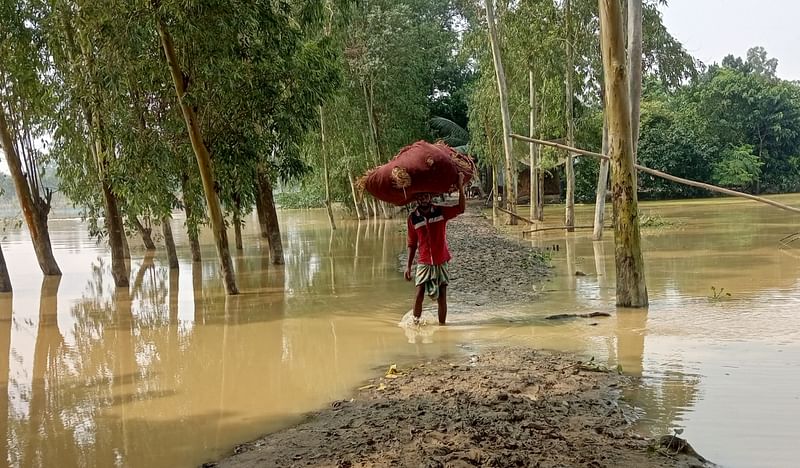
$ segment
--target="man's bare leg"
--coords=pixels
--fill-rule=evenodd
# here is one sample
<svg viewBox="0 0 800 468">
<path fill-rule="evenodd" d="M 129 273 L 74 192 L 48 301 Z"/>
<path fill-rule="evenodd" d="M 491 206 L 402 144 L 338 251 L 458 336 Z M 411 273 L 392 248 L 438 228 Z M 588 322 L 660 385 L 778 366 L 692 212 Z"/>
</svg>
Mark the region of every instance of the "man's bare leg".
<svg viewBox="0 0 800 468">
<path fill-rule="evenodd" d="M 446 297 L 447 285 L 439 285 L 438 306 L 438 319 L 440 325 L 446 325 L 447 309 L 447 299 Z"/>
<path fill-rule="evenodd" d="M 413 310 L 413 316 L 418 319 L 421 317 L 422 309 L 423 304 L 425 296 L 425 289 L 424 285 L 417 286 L 415 300 Z"/>
</svg>

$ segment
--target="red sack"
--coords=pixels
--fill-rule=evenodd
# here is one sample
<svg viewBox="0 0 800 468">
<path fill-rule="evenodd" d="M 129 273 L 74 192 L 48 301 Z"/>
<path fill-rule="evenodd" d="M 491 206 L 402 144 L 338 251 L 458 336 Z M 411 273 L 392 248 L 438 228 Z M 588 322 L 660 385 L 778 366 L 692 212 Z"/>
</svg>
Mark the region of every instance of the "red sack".
<svg viewBox="0 0 800 468">
<path fill-rule="evenodd" d="M 391 161 L 369 171 L 358 181 L 361 188 L 380 200 L 401 206 L 411 203 L 418 193 L 447 193 L 456 191 L 459 171 L 464 174 L 464 186 L 468 185 L 475 172 L 475 165 L 470 157 L 459 153 L 443 143 L 430 144 L 424 141 L 420 141 L 402 149 Z"/>
</svg>

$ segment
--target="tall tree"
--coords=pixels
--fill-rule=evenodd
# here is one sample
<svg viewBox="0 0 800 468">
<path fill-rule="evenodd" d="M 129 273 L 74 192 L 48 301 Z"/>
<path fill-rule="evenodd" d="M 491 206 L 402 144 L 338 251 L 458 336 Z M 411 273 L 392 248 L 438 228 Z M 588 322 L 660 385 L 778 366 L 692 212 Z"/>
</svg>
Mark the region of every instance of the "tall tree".
<svg viewBox="0 0 800 468">
<path fill-rule="evenodd" d="M 322 157 L 323 167 L 323 183 L 325 190 L 325 203 L 326 211 L 328 216 L 329 224 L 332 230 L 336 230 L 336 223 L 333 215 L 331 195 L 330 181 L 328 165 L 328 156 L 325 144 L 325 122 L 324 118 L 323 107 L 319 106 L 320 131 L 320 152 Z"/>
<path fill-rule="evenodd" d="M 15 143 L 5 117 L 5 110 L 0 102 L 0 139 L 6 155 L 6 159 L 14 182 L 17 194 L 31 237 L 41 270 L 46 275 L 62 275 L 53 254 L 47 223 L 47 216 L 50 210 L 52 191 L 46 188 L 45 196 L 42 197 L 39 187 L 38 176 L 35 172 L 27 174 L 22 171 L 22 163 L 15 147 Z M 29 146 L 26 150 L 28 154 L 27 166 L 29 171 L 36 171 L 35 160 L 30 154 L 34 149 Z"/>
<path fill-rule="evenodd" d="M 130 281 L 124 253 L 125 235 L 119 198 L 114 190 L 112 176 L 115 148 L 108 126 L 112 121 L 108 116 L 109 101 L 113 101 L 103 88 L 103 60 L 97 60 L 98 50 L 92 47 L 96 38 L 98 17 L 92 14 L 96 5 L 79 5 L 65 0 L 53 2 L 53 8 L 45 11 L 43 23 L 47 30 L 49 52 L 52 56 L 58 96 L 66 105 L 59 111 L 55 151 L 62 188 L 73 201 L 82 201 L 90 221 L 90 231 L 98 235 L 104 232 L 95 225 L 102 214 L 111 252 L 112 276 L 117 287 L 127 287 Z"/>
<path fill-rule="evenodd" d="M 611 157 L 612 181 L 612 191 L 614 216 L 616 283 L 616 301 L 618 306 L 627 307 L 644 307 L 648 305 L 648 300 L 641 244 L 638 210 L 638 201 L 634 171 L 633 152 L 630 113 L 629 90 L 625 62 L 625 52 L 620 4 L 618 0 L 599 0 L 601 39 L 609 134 L 609 152 Z"/>
<path fill-rule="evenodd" d="M 634 162 L 638 161 L 636 157 L 639 137 L 641 99 L 642 91 L 642 68 L 643 44 L 642 31 L 643 23 L 642 0 L 628 0 L 628 25 L 627 30 L 628 34 L 627 51 L 629 78 L 629 92 L 631 104 L 631 120 L 632 142 L 634 154 Z"/>
<path fill-rule="evenodd" d="M 539 146 L 531 142 L 529 145 L 530 186 L 530 205 L 529 216 L 531 220 L 536 220 L 540 219 L 539 183 Z M 538 105 L 536 93 L 536 86 L 534 80 L 534 74 L 533 70 L 529 70 L 529 101 L 530 109 L 529 136 L 532 138 L 538 138 L 537 128 L 538 124 Z"/>
<path fill-rule="evenodd" d="M 574 69 L 573 50 L 573 45 L 571 0 L 565 0 L 564 5 L 565 31 L 565 55 L 566 59 L 565 64 L 565 111 L 566 133 L 566 144 L 571 147 L 575 146 L 574 125 L 574 105 L 573 82 Z M 575 195 L 575 178 L 574 155 L 568 151 L 565 164 L 566 190 L 565 225 L 568 231 L 574 231 L 575 217 L 574 209 Z"/>
<path fill-rule="evenodd" d="M 216 193 L 214 179 L 211 166 L 211 157 L 205 144 L 194 110 L 185 100 L 187 76 L 181 70 L 173 42 L 163 18 L 157 13 L 156 23 L 158 32 L 173 81 L 177 96 L 184 118 L 200 172 L 211 221 L 211 225 L 223 276 L 226 293 L 230 295 L 238 294 L 238 290 L 230 254 L 226 228 L 219 200 Z"/>
<path fill-rule="evenodd" d="M 592 237 L 593 241 L 601 241 L 603 235 L 605 219 L 605 205 L 607 190 L 609 167 L 609 161 L 605 159 L 601 159 L 599 166 L 599 170 L 595 201 L 595 212 Z M 601 149 L 601 153 L 607 155 L 609 150 L 608 127 L 608 123 L 605 110 L 603 112 L 603 124 Z"/>
<path fill-rule="evenodd" d="M 47 70 L 41 51 L 43 44 L 42 32 L 33 21 L 35 13 L 27 3 L 7 2 L 0 9 L 0 30 L 5 31 L 0 47 L 0 143 L 3 148 L 21 209 L 28 228 L 40 268 L 45 275 L 62 275 L 53 254 L 47 220 L 50 210 L 53 191 L 41 182 L 43 152 L 37 148 L 37 141 L 52 130 L 52 119 L 48 118 L 54 103 L 41 77 Z"/>
<path fill-rule="evenodd" d="M 504 199 L 507 211 L 516 213 L 516 205 L 514 185 L 516 180 L 514 172 L 515 166 L 513 158 L 512 140 L 510 136 L 512 132 L 511 125 L 511 118 L 508 105 L 508 90 L 502 61 L 501 52 L 495 19 L 493 0 L 485 0 L 486 13 L 489 41 L 491 47 L 498 89 L 503 129 L 503 146 L 505 158 Z M 518 224 L 515 216 L 507 214 L 507 223 L 513 225 Z"/>
</svg>

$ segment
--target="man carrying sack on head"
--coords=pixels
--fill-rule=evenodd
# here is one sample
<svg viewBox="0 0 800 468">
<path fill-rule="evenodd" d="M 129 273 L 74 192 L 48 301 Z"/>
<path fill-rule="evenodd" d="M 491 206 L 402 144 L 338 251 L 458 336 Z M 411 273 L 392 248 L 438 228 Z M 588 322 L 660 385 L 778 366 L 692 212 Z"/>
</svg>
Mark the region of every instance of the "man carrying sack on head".
<svg viewBox="0 0 800 468">
<path fill-rule="evenodd" d="M 411 270 L 417 251 L 419 251 L 419 261 L 414 275 L 416 291 L 413 313 L 415 323 L 419 323 L 425 294 L 437 301 L 439 325 L 445 325 L 447 313 L 446 293 L 448 281 L 448 263 L 451 258 L 446 237 L 446 222 L 465 212 L 466 197 L 464 190 L 464 175 L 459 173 L 457 186 L 459 194 L 458 206 L 435 205 L 431 201 L 432 196 L 429 192 L 416 195 L 417 208 L 411 212 L 408 218 L 408 259 L 404 278 L 410 282 L 412 278 Z"/>
</svg>

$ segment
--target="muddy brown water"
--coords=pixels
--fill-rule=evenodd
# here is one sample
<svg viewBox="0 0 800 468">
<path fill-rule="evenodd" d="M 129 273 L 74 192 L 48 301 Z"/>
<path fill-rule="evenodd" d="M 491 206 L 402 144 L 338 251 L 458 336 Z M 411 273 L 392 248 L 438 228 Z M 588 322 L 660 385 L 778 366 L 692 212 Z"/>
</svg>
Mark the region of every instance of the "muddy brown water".
<svg viewBox="0 0 800 468">
<path fill-rule="evenodd" d="M 281 213 L 287 265 L 274 267 L 261 254 L 267 250 L 253 229 L 246 230 L 244 251 L 234 258 L 243 295 L 224 297 L 210 238 L 204 239 L 204 263 L 193 266 L 183 238 L 179 237 L 180 271 L 169 272 L 163 252 L 148 258 L 132 238 L 131 291 L 114 291 L 106 250 L 92 242 L 80 220 L 52 220 L 51 233 L 64 278 L 42 281 L 26 231 L 7 232 L 3 247 L 15 289 L 13 295 L 0 296 L 0 381 L 7 394 L 0 398 L 0 431 L 5 434 L 2 452 L 10 466 L 193 466 L 226 455 L 234 445 L 295 423 L 304 413 L 345 397 L 364 380 L 388 365 L 473 351 L 485 345 L 511 344 L 576 352 L 643 378 L 624 395 L 640 412 L 639 430 L 654 435 L 681 429 L 700 454 L 725 466 L 790 466 L 795 463 L 794 446 L 800 431 L 800 247 L 780 251 L 777 240 L 800 229 L 797 216 L 747 201 L 701 201 L 642 204 L 643 213 L 656 213 L 674 225 L 643 231 L 651 307 L 647 310 L 615 310 L 611 231 L 604 242 L 592 243 L 588 232 L 540 234 L 529 242 L 552 250 L 555 273 L 551 280 L 533 286 L 542 292 L 539 301 L 489 313 L 450 305 L 450 327 L 433 329 L 423 337 L 409 336 L 396 324 L 408 309 L 411 291 L 395 268 L 405 235 L 399 222 L 339 222 L 340 229 L 331 235 L 323 212 L 294 211 Z M 550 314 L 610 311 L 613 317 L 554 322 L 543 319 Z M 591 206 L 578 208 L 578 224 L 591 223 Z M 547 211 L 548 219 L 561 219 L 562 207 L 552 206 Z M 781 201 L 800 206 L 800 196 L 782 196 Z M 725 291 L 715 300 L 711 287 Z M 182 232 L 180 220 L 175 220 L 174 231 Z"/>
</svg>

